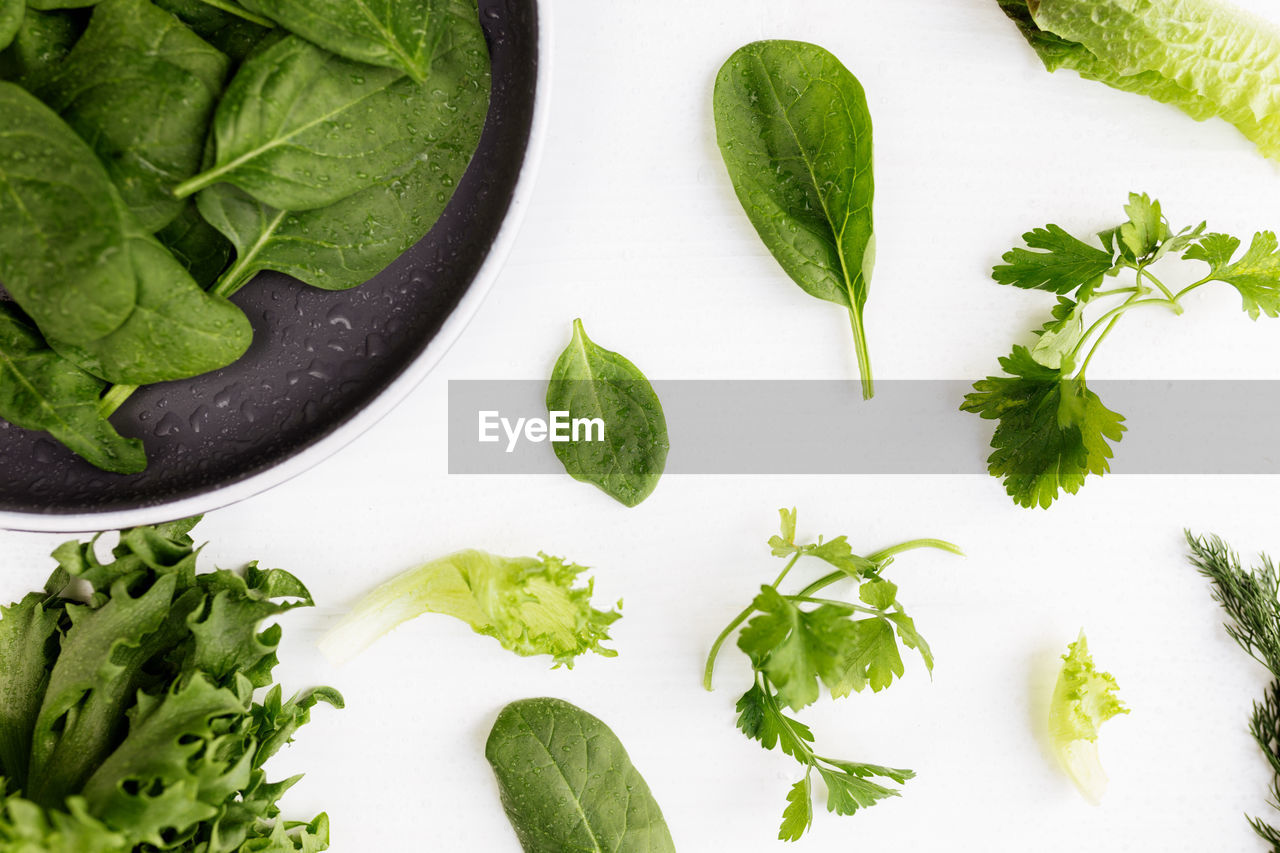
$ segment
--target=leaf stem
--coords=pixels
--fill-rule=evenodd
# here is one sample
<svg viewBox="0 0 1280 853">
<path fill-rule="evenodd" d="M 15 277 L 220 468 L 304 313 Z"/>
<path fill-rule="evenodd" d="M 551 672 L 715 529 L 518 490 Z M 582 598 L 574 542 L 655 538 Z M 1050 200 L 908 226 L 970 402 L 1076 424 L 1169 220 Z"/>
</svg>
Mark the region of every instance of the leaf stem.
<svg viewBox="0 0 1280 853">
<path fill-rule="evenodd" d="M 229 298 L 251 280 L 256 271 L 251 266 L 248 259 L 238 257 L 234 263 L 226 270 L 222 274 L 214 285 L 209 291 L 210 295 Z"/>
<path fill-rule="evenodd" d="M 1137 267 L 1137 276 L 1139 280 L 1144 276 L 1154 284 L 1164 295 L 1172 305 L 1172 310 L 1179 315 L 1183 313 L 1183 307 L 1177 302 L 1177 296 L 1156 277 L 1144 266 Z"/>
<path fill-rule="evenodd" d="M 870 400 L 874 395 L 874 384 L 871 369 L 869 352 L 860 310 L 850 307 L 849 312 L 859 370 L 863 400 Z"/>
<path fill-rule="evenodd" d="M 934 538 L 920 538 L 901 543 L 878 551 L 866 557 L 869 562 L 880 563 L 898 554 L 913 550 L 928 548 L 945 551 L 960 556 L 965 556 L 962 549 L 950 542 Z"/>
<path fill-rule="evenodd" d="M 880 610 L 833 599 L 817 598 L 809 596 L 789 595 L 786 599 L 794 602 L 832 606 L 844 610 L 864 613 L 883 618 L 887 616 L 886 611 Z"/>
<path fill-rule="evenodd" d="M 963 552 L 957 545 L 938 539 L 924 538 L 909 541 L 880 550 L 864 558 L 882 568 L 884 563 L 895 555 L 912 550 L 924 548 L 932 548 L 963 556 Z M 795 597 L 807 597 L 839 580 L 851 577 L 843 570 L 837 570 L 821 577 L 802 589 Z"/>
<path fill-rule="evenodd" d="M 98 406 L 100 413 L 105 417 L 109 417 L 136 391 L 139 386 L 133 385 L 116 384 L 111 386 L 100 399 Z"/>
<path fill-rule="evenodd" d="M 1217 279 L 1210 275 L 1183 288 L 1175 294 L 1175 299 L 1181 299 L 1183 296 L 1201 286 Z"/>
<path fill-rule="evenodd" d="M 213 7 L 250 22 L 269 29 L 275 28 L 276 23 L 269 19 L 250 12 L 239 5 L 227 0 L 200 0 L 205 4 Z"/>
</svg>

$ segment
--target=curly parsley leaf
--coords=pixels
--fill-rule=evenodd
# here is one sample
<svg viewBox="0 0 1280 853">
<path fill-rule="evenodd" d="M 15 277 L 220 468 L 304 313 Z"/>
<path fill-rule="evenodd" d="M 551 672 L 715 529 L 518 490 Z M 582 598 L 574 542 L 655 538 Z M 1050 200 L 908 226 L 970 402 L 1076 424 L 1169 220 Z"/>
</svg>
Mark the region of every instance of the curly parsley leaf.
<svg viewBox="0 0 1280 853">
<path fill-rule="evenodd" d="M 991 475 L 1003 478 L 1007 493 L 1021 506 L 1048 508 L 1061 492 L 1077 493 L 1087 475 L 1107 473 L 1112 452 L 1110 443 L 1120 441 L 1124 429 L 1122 416 L 1106 408 L 1082 380 L 1065 378 L 1061 372 L 1038 363 L 1026 347 L 1014 346 L 1011 356 L 999 360 L 1006 376 L 990 376 L 973 384 L 975 391 L 967 395 L 961 409 L 999 422 L 992 439 L 993 452 L 987 460 Z"/>
<path fill-rule="evenodd" d="M 1027 249 L 1015 248 L 1001 256 L 1004 263 L 993 268 L 992 277 L 996 282 L 1026 289 L 1038 289 L 1064 295 L 1087 283 L 1097 284 L 1116 264 L 1111 253 L 1090 245 L 1069 234 L 1059 226 L 1050 224 L 1023 234 Z"/>
</svg>

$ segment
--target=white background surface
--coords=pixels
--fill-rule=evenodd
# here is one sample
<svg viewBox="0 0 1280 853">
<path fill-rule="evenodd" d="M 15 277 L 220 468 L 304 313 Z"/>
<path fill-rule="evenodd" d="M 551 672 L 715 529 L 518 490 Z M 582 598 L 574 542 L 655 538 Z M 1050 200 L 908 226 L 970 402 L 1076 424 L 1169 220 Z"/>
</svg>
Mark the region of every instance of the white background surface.
<svg viewBox="0 0 1280 853">
<path fill-rule="evenodd" d="M 932 682 L 916 660 L 892 690 L 821 703 L 801 714 L 827 754 L 916 769 L 903 798 L 844 819 L 821 811 L 799 849 L 935 851 L 1261 851 L 1242 814 L 1267 814 L 1268 769 L 1245 733 L 1248 709 L 1267 677 L 1226 638 L 1205 584 L 1185 562 L 1181 528 L 1218 532 L 1243 551 L 1280 550 L 1275 478 L 1104 477 L 1045 512 L 1018 509 L 988 477 L 665 478 L 650 500 L 630 511 L 570 478 L 459 478 L 446 474 L 446 380 L 546 377 L 577 315 L 599 343 L 628 355 L 652 378 L 853 378 L 856 374 L 846 318 L 793 286 L 768 255 L 735 201 L 715 145 L 709 104 L 715 72 L 737 46 L 765 36 L 814 40 L 836 53 L 865 84 L 875 125 L 879 260 L 866 313 L 876 378 L 976 378 L 1040 321 L 1052 299 L 992 284 L 988 269 L 1024 230 L 1052 221 L 1084 233 L 1114 224 L 1130 189 L 1160 197 L 1175 227 L 1200 221 L 1241 236 L 1280 225 L 1280 175 L 1231 129 L 1067 74 L 1047 75 L 993 0 L 703 0 L 557 0 L 551 125 L 540 180 L 509 264 L 468 331 L 427 381 L 391 416 L 326 463 L 269 493 L 212 514 L 197 529 L 209 567 L 257 560 L 298 573 L 322 605 L 288 615 L 278 677 L 289 689 L 329 682 L 346 693 L 346 711 L 319 710 L 296 744 L 273 761 L 273 776 L 308 773 L 285 801 L 291 817 L 330 812 L 335 852 L 518 851 L 482 752 L 489 725 L 504 702 L 533 695 L 559 695 L 600 716 L 618 733 L 658 798 L 681 851 L 770 851 L 795 762 L 748 741 L 734 728 L 733 704 L 747 683 L 742 654 L 727 647 L 713 694 L 698 686 L 703 656 L 716 633 L 779 568 L 764 546 L 780 506 L 799 506 L 801 535 L 847 533 L 858 551 L 920 536 L 945 537 L 967 548 L 967 559 L 924 553 L 903 556 L 891 571 L 938 660 Z M 625 597 L 625 618 L 614 627 L 618 659 L 588 658 L 571 672 L 516 657 L 444 616 L 409 623 L 340 671 L 321 661 L 312 644 L 355 598 L 398 571 L 465 546 L 518 555 L 546 550 L 595 567 L 600 603 Z M 1091 370 L 1091 377 L 1280 378 L 1280 321 L 1250 322 L 1226 287 L 1198 291 L 1183 317 L 1135 313 L 1121 323 Z M 1105 726 L 1101 752 L 1113 783 L 1101 808 L 1088 807 L 1051 762 L 1040 739 L 1058 656 L 1082 625 L 1134 712 Z M 13 600 L 45 580 L 58 536 L 0 533 L 0 599 Z"/>
</svg>

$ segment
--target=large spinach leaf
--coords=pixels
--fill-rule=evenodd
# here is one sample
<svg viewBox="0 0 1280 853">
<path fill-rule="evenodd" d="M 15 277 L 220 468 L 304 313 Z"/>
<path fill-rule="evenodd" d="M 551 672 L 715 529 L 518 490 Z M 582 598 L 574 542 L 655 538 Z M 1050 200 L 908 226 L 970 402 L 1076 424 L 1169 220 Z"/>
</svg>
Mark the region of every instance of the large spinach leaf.
<svg viewBox="0 0 1280 853">
<path fill-rule="evenodd" d="M 240 358 L 253 338 L 250 324 L 240 309 L 225 299 L 204 292 L 172 254 L 151 235 L 140 232 L 135 223 L 124 248 L 137 284 L 137 306 L 120 328 L 101 339 L 73 344 L 50 337 L 50 345 L 65 357 L 91 373 L 118 385 L 139 385 L 190 377 L 218 369 Z"/>
<path fill-rule="evenodd" d="M 865 398 L 872 396 L 873 386 L 862 315 L 874 260 L 872 145 L 871 119 L 860 82 L 831 54 L 817 45 L 792 41 L 758 41 L 739 49 L 723 66 L 715 83 L 714 108 L 718 144 L 740 202 L 767 247 L 791 278 L 810 295 L 848 307 Z"/>
<path fill-rule="evenodd" d="M 420 83 L 426 81 L 435 55 L 450 50 L 452 37 L 463 34 L 472 49 L 484 49 L 483 39 L 474 38 L 479 31 L 477 3 L 473 0 L 245 0 L 244 5 L 327 50 L 353 60 L 400 69 Z"/>
<path fill-rule="evenodd" d="M 674 844 L 658 804 L 618 738 L 602 721 L 569 703 L 553 698 L 534 698 L 511 703 L 501 711 L 488 738 L 485 753 L 497 777 L 502 803 L 525 853 L 675 853 Z"/>
<path fill-rule="evenodd" d="M 220 182 L 233 183 L 266 205 L 285 210 L 308 210 L 330 205 L 379 183 L 432 143 L 441 117 L 441 94 L 449 92 L 452 79 L 420 85 L 396 70 L 355 63 L 334 55 L 294 35 L 250 56 L 236 73 L 214 117 L 215 165 L 178 187 L 181 196 Z M 487 69 L 487 62 L 473 66 Z"/>
<path fill-rule="evenodd" d="M 587 427 L 582 435 L 569 434 L 571 440 L 552 443 L 556 454 L 572 478 L 593 484 L 629 508 L 639 504 L 655 489 L 663 471 L 669 447 L 666 422 L 659 398 L 642 372 L 625 357 L 597 345 L 588 338 L 580 320 L 574 320 L 572 340 L 555 364 L 545 399 L 549 412 L 567 412 L 571 420 L 599 421 L 603 425 L 602 436 Z"/>
<path fill-rule="evenodd" d="M 134 308 L 137 288 L 124 249 L 125 235 L 115 191 L 107 174 L 89 146 L 43 103 L 13 83 L 0 82 L 0 114 L 5 117 L 0 133 L 0 281 L 46 336 L 56 336 L 69 343 L 86 342 L 105 336 L 123 324 Z"/>
<path fill-rule="evenodd" d="M 153 233 L 177 218 L 184 204 L 173 196 L 172 188 L 197 172 L 214 107 L 228 71 L 229 60 L 171 15 L 146 0 L 104 0 L 95 8 L 89 28 L 51 79 L 36 93 L 89 142 L 105 165 L 127 206 L 146 230 Z"/>
<path fill-rule="evenodd" d="M 141 441 L 120 436 L 99 409 L 99 401 L 105 383 L 62 358 L 47 346 L 36 332 L 20 319 L 6 303 L 0 302 L 0 417 L 21 428 L 44 431 L 98 468 L 119 473 L 136 473 L 147 466 Z"/>
<path fill-rule="evenodd" d="M 203 190 L 196 199 L 202 216 L 236 245 L 236 260 L 215 288 L 220 295 L 230 295 L 263 269 L 284 272 L 318 288 L 337 290 L 357 286 L 378 273 L 428 232 L 445 208 L 477 147 L 487 112 L 490 81 L 487 62 L 471 53 L 455 52 L 437 62 L 433 70 L 427 118 L 434 130 L 416 154 L 373 186 L 328 207 L 293 213 L 272 207 L 225 183 Z"/>
</svg>

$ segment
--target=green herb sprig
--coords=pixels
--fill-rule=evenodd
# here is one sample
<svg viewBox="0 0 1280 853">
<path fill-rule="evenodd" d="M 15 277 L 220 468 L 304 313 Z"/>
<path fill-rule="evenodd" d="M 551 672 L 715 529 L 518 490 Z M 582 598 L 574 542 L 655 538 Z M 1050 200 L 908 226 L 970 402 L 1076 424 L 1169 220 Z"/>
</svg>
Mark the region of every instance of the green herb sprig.
<svg viewBox="0 0 1280 853">
<path fill-rule="evenodd" d="M 1226 234 L 1206 232 L 1206 223 L 1174 232 L 1162 213 L 1160 203 L 1143 194 L 1130 194 L 1125 223 L 1097 234 L 1102 248 L 1072 236 L 1055 224 L 1023 234 L 1026 248 L 1013 248 L 991 272 L 998 283 L 1056 293 L 1059 300 L 1032 347 L 1014 346 L 1011 355 L 999 360 L 1005 375 L 988 377 L 975 383 L 960 409 L 997 421 L 987 465 L 992 476 L 1003 478 L 1006 491 L 1020 506 L 1048 508 L 1061 492 L 1077 493 L 1088 474 L 1104 475 L 1125 429 L 1122 415 L 1107 408 L 1087 386 L 1086 373 L 1100 347 L 1124 315 L 1137 308 L 1162 308 L 1180 316 L 1185 295 L 1213 281 L 1234 286 L 1251 318 L 1280 316 L 1280 244 L 1272 231 L 1257 232 L 1246 252 L 1235 258 L 1242 241 Z M 1175 292 L 1156 276 L 1151 267 L 1163 258 L 1178 256 L 1208 264 L 1208 273 Z M 1131 273 L 1130 282 L 1103 288 L 1105 278 Z"/>
<path fill-rule="evenodd" d="M 1243 569 L 1237 555 L 1217 536 L 1195 537 L 1188 531 L 1186 536 L 1191 552 L 1190 560 L 1214 585 L 1213 597 L 1227 612 L 1230 622 L 1225 626 L 1228 634 L 1250 655 L 1269 670 L 1273 677 L 1261 701 L 1254 702 L 1250 722 L 1250 732 L 1265 756 L 1275 775 L 1271 788 L 1272 806 L 1280 810 L 1280 570 L 1266 554 L 1259 554 L 1260 565 L 1249 570 Z M 1257 834 L 1272 846 L 1273 851 L 1280 851 L 1280 830 L 1257 817 L 1250 817 L 1249 821 Z"/>
<path fill-rule="evenodd" d="M 744 623 L 737 644 L 752 660 L 753 684 L 737 703 L 739 729 L 766 749 L 779 748 L 803 766 L 804 775 L 789 791 L 778 838 L 789 841 L 798 840 L 813 823 L 813 778 L 815 771 L 827 787 L 827 810 L 846 816 L 900 793 L 874 778 L 901 784 L 914 777 L 914 771 L 827 757 L 815 751 L 811 728 L 784 713 L 784 709 L 799 710 L 819 699 L 821 684 L 837 699 L 869 687 L 877 693 L 905 673 L 899 645 L 916 650 L 930 673 L 935 662 L 930 648 L 898 600 L 898 586 L 882 576 L 896 555 L 913 549 L 932 548 L 962 554 L 956 546 L 938 539 L 917 539 L 886 548 L 865 557 L 854 554 L 845 536 L 800 546 L 795 543 L 796 510 L 780 509 L 781 533 L 768 540 L 772 555 L 788 560 L 782 572 L 716 637 L 706 663 L 703 686 L 711 691 L 715 663 L 723 643 Z M 834 568 L 793 594 L 780 593 L 780 586 L 803 556 L 815 558 Z M 842 580 L 857 583 L 858 604 L 818 596 L 819 592 Z"/>
</svg>

